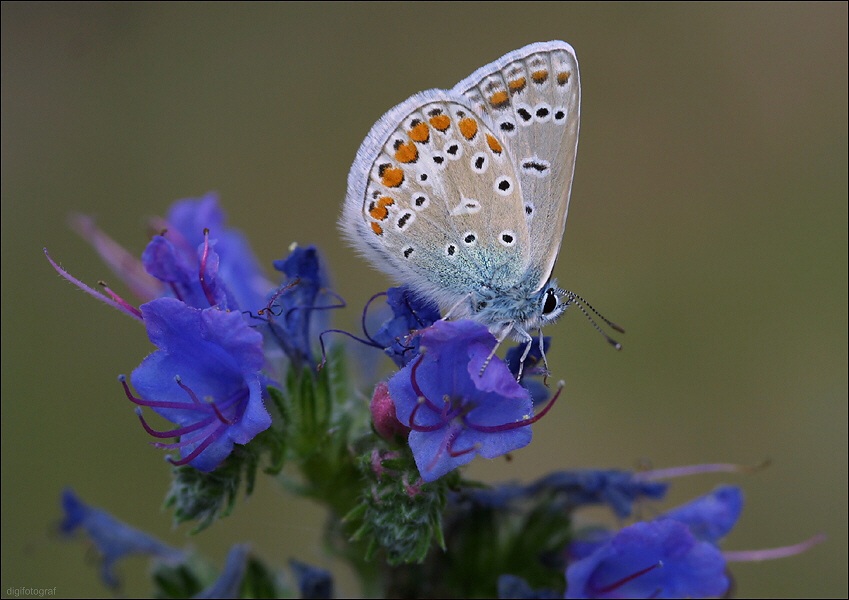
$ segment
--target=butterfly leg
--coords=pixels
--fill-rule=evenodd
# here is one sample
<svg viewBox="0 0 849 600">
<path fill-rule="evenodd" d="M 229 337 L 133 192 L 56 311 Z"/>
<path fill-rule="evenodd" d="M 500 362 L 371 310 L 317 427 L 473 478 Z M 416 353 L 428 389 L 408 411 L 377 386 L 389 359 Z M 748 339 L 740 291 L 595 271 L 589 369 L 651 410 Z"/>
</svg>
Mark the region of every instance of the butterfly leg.
<svg viewBox="0 0 849 600">
<path fill-rule="evenodd" d="M 547 386 L 547 378 L 550 373 L 547 362 L 544 345 L 544 336 L 541 328 L 539 331 L 539 346 L 541 358 L 543 363 L 544 375 L 544 382 Z"/>
<path fill-rule="evenodd" d="M 512 329 L 512 323 L 509 327 L 505 327 L 497 334 L 496 343 L 485 360 L 479 372 L 479 376 L 482 376 L 485 370 L 495 355 L 502 342 L 506 339 L 509 333 Z M 524 357 L 527 353 L 526 351 L 521 360 L 524 361 Z"/>
<path fill-rule="evenodd" d="M 523 375 L 524 364 L 532 348 L 533 344 L 533 338 L 530 334 L 523 330 L 524 337 L 522 341 L 526 343 L 525 348 L 519 362 L 519 366 L 517 376 L 517 382 L 521 381 L 522 373 Z M 543 359 L 545 363 L 544 353 L 543 354 Z M 542 351 L 542 345 L 541 348 Z"/>
</svg>

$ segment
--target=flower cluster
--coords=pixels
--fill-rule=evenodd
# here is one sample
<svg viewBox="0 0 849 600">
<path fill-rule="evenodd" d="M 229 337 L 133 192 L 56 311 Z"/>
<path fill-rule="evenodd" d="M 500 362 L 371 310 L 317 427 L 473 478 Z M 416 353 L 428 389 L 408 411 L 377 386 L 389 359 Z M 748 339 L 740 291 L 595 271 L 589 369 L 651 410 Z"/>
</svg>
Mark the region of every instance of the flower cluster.
<svg viewBox="0 0 849 600">
<path fill-rule="evenodd" d="M 160 581 L 162 590 L 169 597 L 220 598 L 257 597 L 289 597 L 294 587 L 302 598 L 324 599 L 333 597 L 332 579 L 327 571 L 293 559 L 289 560 L 293 577 L 272 571 L 252 555 L 249 544 L 242 543 L 234 544 L 228 553 L 223 567 L 219 573 L 201 557 L 194 555 L 191 551 L 175 549 L 150 535 L 136 529 L 103 510 L 85 504 L 72 489 L 65 489 L 62 495 L 63 520 L 60 526 L 60 534 L 70 538 L 79 528 L 94 546 L 101 562 L 101 580 L 111 588 L 119 588 L 120 581 L 115 571 L 117 563 L 132 555 L 148 556 L 154 564 L 154 577 Z"/>
<path fill-rule="evenodd" d="M 244 445 L 271 426 L 266 387 L 273 383 L 266 355 L 276 344 L 294 364 L 311 361 L 309 314 L 315 309 L 324 284 L 315 248 L 294 248 L 288 257 L 274 265 L 287 276 L 277 290 L 265 276 L 242 234 L 227 228 L 215 194 L 176 202 L 164 220 L 155 220 L 161 232 L 153 237 L 137 260 L 98 229 L 90 219 L 78 217 L 75 224 L 118 275 L 145 302 L 137 308 L 104 285 L 105 297 L 70 275 L 47 255 L 54 268 L 64 277 L 92 295 L 143 323 L 152 344 L 157 348 L 130 375 L 133 393 L 122 375 L 120 379 L 128 399 L 140 407 L 147 407 L 177 426 L 172 429 L 157 432 L 137 410 L 142 426 L 156 439 L 178 438 L 178 442 L 154 442 L 157 447 L 179 451 L 179 458 L 170 460 L 175 465 L 187 465 L 206 472 L 216 469 L 231 453 L 235 444 Z"/>
<path fill-rule="evenodd" d="M 234 509 L 242 481 L 250 494 L 262 460 L 265 474 L 278 475 L 285 466 L 287 487 L 328 507 L 330 544 L 362 577 L 364 593 L 397 596 L 569 598 L 723 596 L 731 589 L 728 562 L 790 556 L 811 547 L 818 537 L 796 546 L 750 552 L 724 552 L 719 545 L 738 520 L 743 504 L 741 489 L 728 485 L 647 521 L 636 522 L 616 530 L 574 528 L 574 513 L 589 505 L 606 505 L 619 520 L 631 519 L 635 504 L 663 500 L 670 477 L 697 472 L 741 470 L 727 465 L 649 472 L 587 469 L 551 473 L 533 482 L 489 486 L 465 479 L 463 467 L 477 457 L 492 459 L 516 452 L 532 443 L 531 426 L 551 411 L 564 387 L 548 388 L 544 357 L 552 339 L 540 337 L 498 356 L 498 342 L 486 327 L 472 320 L 445 321 L 433 303 L 400 286 L 375 295 L 363 310 L 361 336 L 330 328 L 330 311 L 345 304 L 332 290 L 317 248 L 293 245 L 286 256 L 273 262 L 278 281 L 267 278 L 242 234 L 228 227 L 215 194 L 176 202 L 165 218 L 152 221 L 154 234 L 138 259 L 84 217 L 75 217 L 74 224 L 141 304 L 135 305 L 103 283 L 101 293 L 75 278 L 44 252 L 61 277 L 142 324 L 154 349 L 120 384 L 156 447 L 170 451 L 173 479 L 166 501 L 178 523 L 192 521 L 198 531 Z M 173 548 L 85 504 L 68 489 L 63 495 L 63 534 L 83 529 L 103 557 L 102 579 L 110 588 L 118 585 L 114 564 L 128 554 L 145 554 L 154 559 L 157 595 L 165 597 L 278 597 L 296 590 L 304 598 L 332 597 L 333 575 L 290 558 L 291 586 L 240 543 L 233 546 L 219 575 L 196 554 Z M 396 368 L 387 378 L 369 381 L 370 395 L 356 392 L 346 365 L 347 346 L 329 333 L 345 333 L 340 340 L 389 357 Z M 158 429 L 148 420 L 151 411 L 174 426 Z M 384 298 L 384 318 L 377 320 L 368 310 Z"/>
</svg>

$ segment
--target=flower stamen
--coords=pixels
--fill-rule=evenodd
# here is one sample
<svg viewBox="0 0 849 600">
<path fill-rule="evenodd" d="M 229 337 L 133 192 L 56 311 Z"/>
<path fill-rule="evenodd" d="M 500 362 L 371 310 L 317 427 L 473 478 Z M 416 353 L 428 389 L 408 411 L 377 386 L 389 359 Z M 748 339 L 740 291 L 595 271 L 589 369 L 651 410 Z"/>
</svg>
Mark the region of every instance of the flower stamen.
<svg viewBox="0 0 849 600">
<path fill-rule="evenodd" d="M 137 407 L 135 411 L 143 427 L 148 434 L 154 437 L 161 438 L 166 438 L 179 437 L 203 428 L 212 423 L 215 419 L 211 416 L 187 426 L 165 431 L 159 431 L 152 428 L 147 422 L 142 413 L 142 409 Z"/>
<path fill-rule="evenodd" d="M 520 421 L 494 426 L 490 426 L 480 425 L 469 422 L 465 415 L 463 418 L 465 425 L 483 433 L 494 433 L 501 432 L 528 426 L 538 421 L 548 413 L 555 403 L 565 385 L 564 381 L 560 381 L 556 392 L 546 406 L 538 413 L 532 417 L 527 418 Z"/>
<path fill-rule="evenodd" d="M 605 594 L 616 590 L 622 587 L 628 583 L 650 572 L 655 569 L 664 567 L 663 561 L 657 561 L 657 562 L 647 567 L 629 575 L 615 582 L 601 588 L 594 588 L 594 591 L 598 594 Z"/>
<path fill-rule="evenodd" d="M 123 386 L 125 394 L 130 401 L 140 406 L 145 406 L 153 408 L 172 409 L 188 409 L 186 403 L 182 402 L 156 401 L 147 400 L 133 395 L 128 386 L 125 375 L 119 375 L 119 381 Z"/>
<path fill-rule="evenodd" d="M 767 459 L 756 465 L 739 465 L 731 463 L 719 463 L 695 465 L 650 470 L 635 473 L 634 478 L 640 480 L 653 481 L 669 479 L 685 476 L 697 474 L 720 472 L 750 474 L 766 468 L 771 464 L 771 460 Z"/>
<path fill-rule="evenodd" d="M 208 447 L 221 436 L 222 433 L 227 429 L 227 425 L 222 423 L 213 433 L 208 436 L 189 454 L 184 458 L 176 460 L 172 457 L 168 455 L 167 459 L 173 466 L 181 466 L 189 463 L 201 454 Z"/>
<path fill-rule="evenodd" d="M 185 391 L 196 405 L 200 408 L 205 407 L 211 407 L 220 422 L 231 425 L 235 422 L 223 415 L 219 408 L 214 400 L 210 399 L 205 402 L 201 401 L 194 392 L 194 391 L 183 383 L 181 377 L 179 375 L 175 376 L 175 380 L 179 387 Z M 228 402 L 229 405 L 232 402 Z"/>
<path fill-rule="evenodd" d="M 748 562 L 769 560 L 794 556 L 805 552 L 814 546 L 825 541 L 827 536 L 821 533 L 797 544 L 786 546 L 760 550 L 740 551 L 725 551 L 722 553 L 725 559 L 730 562 Z"/>
<path fill-rule="evenodd" d="M 431 432 L 436 431 L 444 427 L 448 421 L 450 421 L 453 416 L 446 417 L 440 415 L 441 420 L 434 424 L 429 426 L 421 425 L 417 425 L 415 422 L 415 417 L 421 407 L 428 403 L 425 397 L 419 395 L 418 403 L 413 409 L 411 413 L 408 425 L 412 431 L 427 432 Z"/>
<path fill-rule="evenodd" d="M 417 381 L 417 372 L 425 356 L 425 351 L 423 350 L 418 356 L 416 361 L 411 368 L 410 377 L 410 381 L 414 392 L 419 400 L 419 407 L 422 401 L 427 404 L 428 408 L 435 412 L 439 412 L 442 418 L 446 420 L 447 414 L 448 403 L 444 401 L 442 408 L 438 407 L 426 397 L 420 388 Z"/>
<path fill-rule="evenodd" d="M 86 293 L 99 300 L 140 321 L 142 320 L 142 313 L 139 309 L 122 300 L 120 302 L 114 298 L 107 297 L 92 288 L 73 276 L 55 262 L 49 254 L 46 248 L 44 248 L 44 255 L 59 275 Z"/>
</svg>

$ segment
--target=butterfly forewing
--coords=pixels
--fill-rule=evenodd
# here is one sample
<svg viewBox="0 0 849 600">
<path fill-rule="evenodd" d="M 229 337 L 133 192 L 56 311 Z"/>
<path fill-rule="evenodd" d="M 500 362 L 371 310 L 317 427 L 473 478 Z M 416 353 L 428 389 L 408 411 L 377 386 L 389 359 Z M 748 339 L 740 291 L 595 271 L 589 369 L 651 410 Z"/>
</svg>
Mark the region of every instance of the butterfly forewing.
<svg viewBox="0 0 849 600">
<path fill-rule="evenodd" d="M 562 41 L 531 45 L 511 53 L 477 71 L 454 87 L 454 91 L 464 95 L 478 114 L 488 122 L 510 152 L 521 185 L 523 209 L 532 242 L 528 275 L 537 278 L 537 289 L 543 286 L 550 277 L 560 246 L 566 221 L 578 141 L 580 102 L 580 84 L 577 60 L 571 46 Z"/>
<path fill-rule="evenodd" d="M 419 93 L 389 112 L 368 135 L 349 179 L 349 195 L 343 220 L 356 220 L 357 235 L 377 252 L 369 256 L 378 267 L 434 299 L 447 310 L 467 293 L 473 300 L 475 292 L 484 288 L 510 288 L 522 278 L 531 247 L 514 160 L 487 124 L 470 107 L 466 99 L 442 90 Z M 363 148 L 376 149 L 365 155 Z"/>
</svg>

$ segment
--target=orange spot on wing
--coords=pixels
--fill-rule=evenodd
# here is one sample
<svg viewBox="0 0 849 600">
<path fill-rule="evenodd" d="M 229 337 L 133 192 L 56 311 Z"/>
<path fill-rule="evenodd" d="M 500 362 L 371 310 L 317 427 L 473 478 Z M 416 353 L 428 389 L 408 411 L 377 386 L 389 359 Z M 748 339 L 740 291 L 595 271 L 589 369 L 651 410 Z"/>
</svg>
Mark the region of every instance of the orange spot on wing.
<svg viewBox="0 0 849 600">
<path fill-rule="evenodd" d="M 402 163 L 414 163 L 418 158 L 418 152 L 415 145 L 411 142 L 405 144 L 401 144 L 396 150 L 395 159 Z"/>
<path fill-rule="evenodd" d="M 447 115 L 441 114 L 433 116 L 430 120 L 431 125 L 436 129 L 441 132 L 446 131 L 450 125 L 450 119 Z"/>
<path fill-rule="evenodd" d="M 467 140 L 472 140 L 476 135 L 478 131 L 478 125 L 476 120 L 472 118 L 466 117 L 461 120 L 458 125 L 461 133 Z"/>
<path fill-rule="evenodd" d="M 544 70 L 539 70 L 535 71 L 530 75 L 535 83 L 540 84 L 544 83 L 547 79 L 549 75 L 549 71 L 542 69 Z"/>
<path fill-rule="evenodd" d="M 486 140 L 489 147 L 492 152 L 497 154 L 501 154 L 503 150 L 502 146 L 496 138 L 490 134 L 486 134 Z"/>
<path fill-rule="evenodd" d="M 402 169 L 386 165 L 380 169 L 379 174 L 382 184 L 388 187 L 392 188 L 400 186 L 404 180 L 404 174 Z"/>
<path fill-rule="evenodd" d="M 522 91 L 526 86 L 526 77 L 520 77 L 508 82 L 508 87 L 511 93 L 518 93 Z"/>
<path fill-rule="evenodd" d="M 369 215 L 373 218 L 377 220 L 384 220 L 388 215 L 388 211 L 385 207 L 381 206 L 375 206 L 369 211 Z"/>
<path fill-rule="evenodd" d="M 388 207 L 393 206 L 395 203 L 394 199 L 388 196 L 383 196 L 378 199 L 376 203 L 372 203 L 369 209 L 369 214 L 373 219 L 382 220 L 386 219 L 389 213 Z"/>
<path fill-rule="evenodd" d="M 568 82 L 572 72 L 566 71 L 557 74 L 557 81 L 558 85 L 564 85 Z"/>
<path fill-rule="evenodd" d="M 408 135 L 413 142 L 426 143 L 429 139 L 429 130 L 427 124 L 423 122 L 419 122 L 409 130 Z"/>
<path fill-rule="evenodd" d="M 495 108 L 502 108 L 509 103 L 509 97 L 507 91 L 499 91 L 492 94 L 489 99 L 490 104 Z"/>
<path fill-rule="evenodd" d="M 373 231 L 376 235 L 381 236 L 383 233 L 383 229 L 380 224 L 379 224 L 375 222 L 370 223 L 370 224 Z"/>
</svg>

